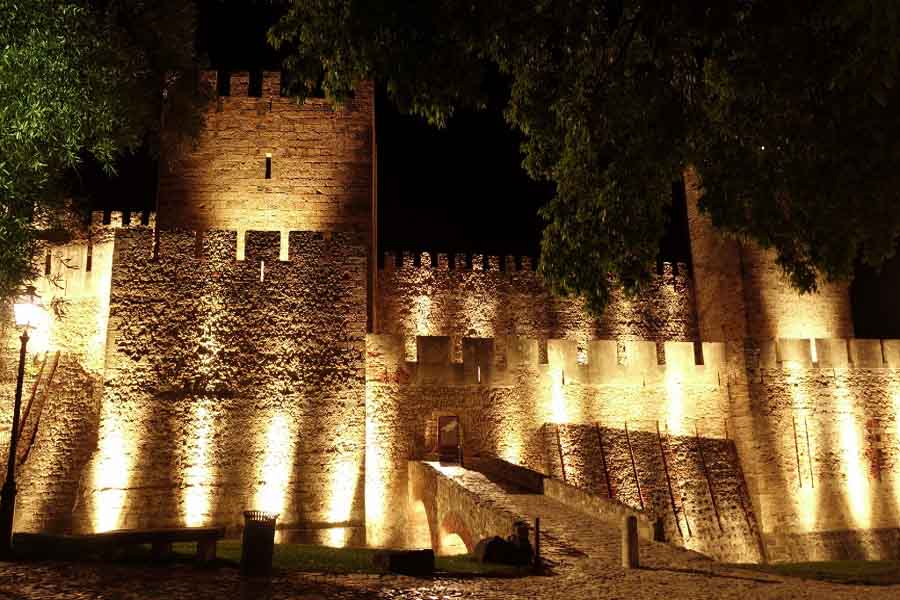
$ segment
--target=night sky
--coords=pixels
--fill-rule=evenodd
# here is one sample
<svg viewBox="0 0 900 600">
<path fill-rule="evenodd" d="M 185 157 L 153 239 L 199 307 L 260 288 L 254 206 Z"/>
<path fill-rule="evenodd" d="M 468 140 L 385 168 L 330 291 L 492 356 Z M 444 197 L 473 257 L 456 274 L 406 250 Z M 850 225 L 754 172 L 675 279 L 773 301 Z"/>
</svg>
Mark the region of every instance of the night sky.
<svg viewBox="0 0 900 600">
<path fill-rule="evenodd" d="M 443 131 L 435 129 L 416 118 L 398 114 L 382 91 L 377 89 L 376 114 L 378 169 L 379 235 L 381 250 L 401 250 L 526 255 L 538 256 L 541 224 L 536 210 L 552 196 L 553 186 L 532 181 L 522 170 L 517 134 L 507 129 L 499 110 L 457 114 Z M 222 71 L 278 69 L 281 59 L 265 42 L 265 32 L 276 16 L 271 5 L 201 0 L 196 46 L 202 65 Z M 857 337 L 900 337 L 900 311 L 896 310 L 900 292 L 900 258 L 889 262 L 880 276 L 867 269 L 859 269 L 852 290 Z M 87 166 L 81 174 L 82 188 L 92 197 L 95 209 L 146 209 L 154 206 L 156 166 L 143 151 L 120 160 L 117 177 L 109 179 Z M 682 195 L 675 191 L 669 231 L 661 245 L 660 260 L 690 262 Z"/>
<path fill-rule="evenodd" d="M 534 182 L 522 171 L 518 135 L 507 127 L 500 112 L 503 90 L 499 91 L 496 105 L 483 112 L 462 112 L 453 117 L 445 130 L 435 129 L 417 118 L 398 114 L 381 89 L 376 92 L 378 163 L 379 239 L 382 250 L 437 251 L 538 256 L 541 222 L 536 210 L 554 194 L 552 184 Z M 197 50 L 202 63 L 227 75 L 229 71 L 279 69 L 280 57 L 265 41 L 265 32 L 277 16 L 271 6 L 206 0 L 199 2 L 200 13 L 197 36 Z M 144 153 L 120 160 L 118 177 L 110 181 L 96 172 L 84 175 L 97 209 L 142 209 L 154 207 L 156 166 Z M 677 222 L 664 243 L 663 259 L 675 261 L 688 261 L 688 251 L 683 222 Z"/>
</svg>

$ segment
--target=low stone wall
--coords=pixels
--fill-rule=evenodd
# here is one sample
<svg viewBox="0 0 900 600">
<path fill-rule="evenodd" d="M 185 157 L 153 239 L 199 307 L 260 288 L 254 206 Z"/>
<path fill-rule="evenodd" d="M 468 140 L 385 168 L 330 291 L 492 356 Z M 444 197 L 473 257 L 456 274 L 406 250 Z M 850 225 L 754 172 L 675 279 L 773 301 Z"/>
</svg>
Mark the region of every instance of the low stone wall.
<svg viewBox="0 0 900 600">
<path fill-rule="evenodd" d="M 545 493 L 545 485 L 546 475 L 528 468 L 505 461 L 495 457 L 483 456 L 466 460 L 465 467 L 484 473 L 490 480 L 498 480 L 515 485 L 530 493 L 541 494 Z"/>
<path fill-rule="evenodd" d="M 880 529 L 821 531 L 806 533 L 773 532 L 764 535 L 767 552 L 770 562 L 793 562 L 851 560 L 871 560 L 871 556 L 877 556 L 881 560 L 900 560 L 900 528 L 882 528 Z"/>
<path fill-rule="evenodd" d="M 638 533 L 644 539 L 653 541 L 653 520 L 643 513 L 615 500 L 598 496 L 552 478 L 546 478 L 544 482 L 544 494 L 566 505 L 620 527 L 627 516 L 636 516 L 638 521 Z"/>
</svg>

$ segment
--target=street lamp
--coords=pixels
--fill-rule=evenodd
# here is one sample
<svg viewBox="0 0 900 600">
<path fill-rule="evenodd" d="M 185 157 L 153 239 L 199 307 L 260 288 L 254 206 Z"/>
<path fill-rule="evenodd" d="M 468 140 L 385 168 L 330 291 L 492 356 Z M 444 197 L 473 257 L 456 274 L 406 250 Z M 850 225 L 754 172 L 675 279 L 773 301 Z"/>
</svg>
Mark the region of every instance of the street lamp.
<svg viewBox="0 0 900 600">
<path fill-rule="evenodd" d="M 11 432 L 10 436 L 6 478 L 0 493 L 0 556 L 9 557 L 12 552 L 12 533 L 15 508 L 16 487 L 15 476 L 17 445 L 19 433 L 19 425 L 27 343 L 29 339 L 28 329 L 35 326 L 38 321 L 40 308 L 35 299 L 35 289 L 29 285 L 25 294 L 17 299 L 14 307 L 15 325 L 22 328 L 21 341 Z"/>
</svg>

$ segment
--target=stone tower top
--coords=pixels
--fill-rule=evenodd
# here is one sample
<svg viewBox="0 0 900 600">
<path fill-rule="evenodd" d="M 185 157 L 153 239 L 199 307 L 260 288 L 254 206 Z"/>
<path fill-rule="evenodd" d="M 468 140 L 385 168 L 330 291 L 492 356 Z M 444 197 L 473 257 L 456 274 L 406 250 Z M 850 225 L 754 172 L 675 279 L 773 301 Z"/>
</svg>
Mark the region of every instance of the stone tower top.
<svg viewBox="0 0 900 600">
<path fill-rule="evenodd" d="M 264 72 L 260 97 L 249 96 L 249 73 L 231 73 L 229 96 L 217 95 L 204 111 L 204 126 L 193 148 L 181 154 L 161 173 L 158 214 L 160 229 L 195 229 L 349 231 L 371 235 L 373 90 L 371 84 L 361 85 L 354 98 L 338 108 L 321 99 L 311 99 L 299 105 L 295 99 L 281 96 L 280 73 Z M 216 72 L 204 72 L 200 80 L 216 90 L 218 79 Z"/>
</svg>

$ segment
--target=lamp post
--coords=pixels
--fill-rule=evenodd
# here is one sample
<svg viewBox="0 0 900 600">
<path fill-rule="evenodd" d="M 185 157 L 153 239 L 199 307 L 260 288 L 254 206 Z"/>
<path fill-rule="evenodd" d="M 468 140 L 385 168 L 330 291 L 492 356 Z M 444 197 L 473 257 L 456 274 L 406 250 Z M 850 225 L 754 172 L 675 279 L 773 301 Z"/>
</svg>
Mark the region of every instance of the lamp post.
<svg viewBox="0 0 900 600">
<path fill-rule="evenodd" d="M 5 481 L 0 492 L 0 556 L 9 558 L 12 553 L 12 535 L 15 507 L 16 488 L 15 473 L 18 435 L 27 345 L 29 340 L 28 329 L 35 323 L 37 307 L 34 298 L 34 287 L 29 287 L 25 296 L 21 297 L 14 305 L 15 320 L 17 326 L 22 328 L 20 351 L 11 431 L 10 435 L 6 477 Z"/>
</svg>

